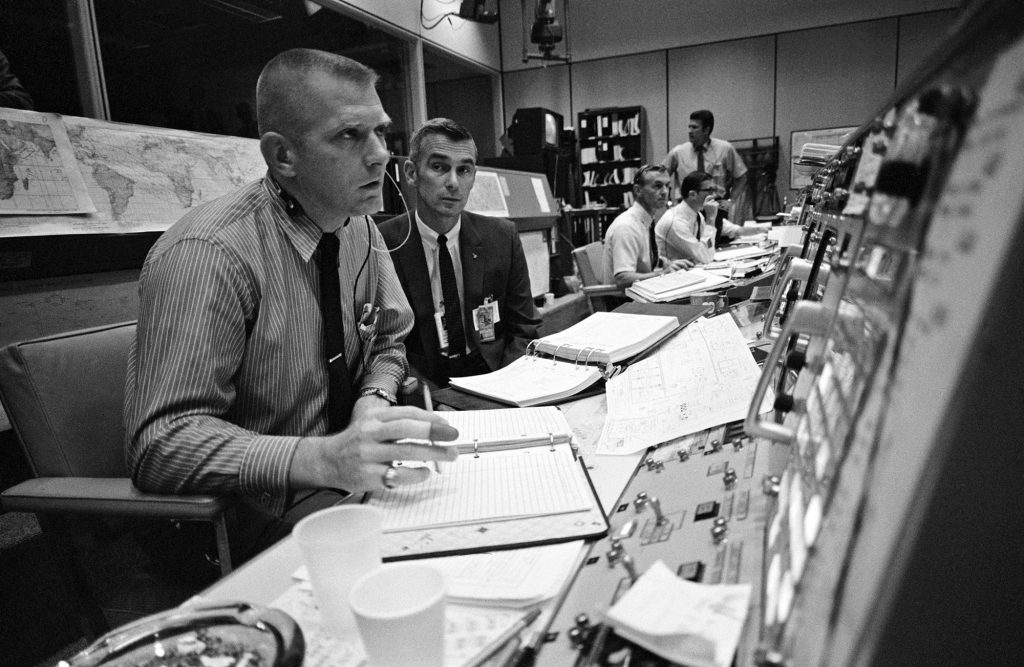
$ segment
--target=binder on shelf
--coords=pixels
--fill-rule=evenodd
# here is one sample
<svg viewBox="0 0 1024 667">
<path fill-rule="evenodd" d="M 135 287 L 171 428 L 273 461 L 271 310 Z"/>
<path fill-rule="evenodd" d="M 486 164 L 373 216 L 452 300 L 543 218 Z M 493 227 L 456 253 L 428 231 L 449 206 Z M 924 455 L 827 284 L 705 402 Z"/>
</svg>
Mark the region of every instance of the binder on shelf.
<svg viewBox="0 0 1024 667">
<path fill-rule="evenodd" d="M 393 560 L 521 547 L 601 537 L 607 533 L 608 523 L 583 462 L 572 447 L 570 427 L 557 407 L 446 412 L 442 415 L 461 432 L 456 444 L 463 452 L 456 461 L 442 464 L 442 470 L 418 485 L 401 486 L 367 494 L 363 501 L 384 511 L 382 554 L 385 560 Z"/>
</svg>

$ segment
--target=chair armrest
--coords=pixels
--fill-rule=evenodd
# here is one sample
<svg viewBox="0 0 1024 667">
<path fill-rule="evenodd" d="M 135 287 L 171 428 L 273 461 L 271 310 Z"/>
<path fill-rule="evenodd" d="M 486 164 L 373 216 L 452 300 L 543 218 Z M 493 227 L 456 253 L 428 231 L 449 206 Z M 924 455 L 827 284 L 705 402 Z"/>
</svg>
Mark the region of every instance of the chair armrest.
<svg viewBox="0 0 1024 667">
<path fill-rule="evenodd" d="M 624 288 L 609 284 L 604 284 L 600 285 L 582 286 L 582 292 L 588 296 L 625 296 L 625 292 Z"/>
<path fill-rule="evenodd" d="M 0 496 L 0 502 L 5 511 L 52 513 L 90 514 L 112 516 L 157 518 L 162 519 L 211 521 L 224 512 L 232 503 L 232 498 L 203 495 L 168 495 L 144 493 L 135 488 L 129 478 L 42 477 L 24 481 L 4 491 Z"/>
</svg>

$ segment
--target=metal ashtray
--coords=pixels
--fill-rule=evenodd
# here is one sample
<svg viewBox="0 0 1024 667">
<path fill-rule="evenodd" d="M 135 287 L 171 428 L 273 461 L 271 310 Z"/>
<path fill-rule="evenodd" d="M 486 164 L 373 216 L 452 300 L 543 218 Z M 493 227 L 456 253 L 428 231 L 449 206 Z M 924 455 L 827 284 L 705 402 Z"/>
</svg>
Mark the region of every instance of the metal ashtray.
<svg viewBox="0 0 1024 667">
<path fill-rule="evenodd" d="M 59 667 L 301 667 L 305 652 L 305 642 L 301 629 L 292 618 L 280 610 L 239 602 L 209 603 L 177 608 L 147 617 L 111 631 L 69 660 L 58 662 Z"/>
</svg>

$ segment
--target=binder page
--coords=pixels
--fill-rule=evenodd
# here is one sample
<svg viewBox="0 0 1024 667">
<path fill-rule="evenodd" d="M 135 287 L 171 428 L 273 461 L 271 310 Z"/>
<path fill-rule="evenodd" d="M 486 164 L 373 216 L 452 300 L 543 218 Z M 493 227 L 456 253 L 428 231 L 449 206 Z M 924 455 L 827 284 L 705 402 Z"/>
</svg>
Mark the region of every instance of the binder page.
<svg viewBox="0 0 1024 667">
<path fill-rule="evenodd" d="M 373 493 L 368 502 L 384 511 L 383 529 L 385 533 L 578 512 L 586 512 L 594 506 L 596 499 L 578 461 L 574 457 L 569 444 L 543 446 L 479 454 L 462 454 L 456 461 L 444 465 L 443 474 L 433 474 L 425 482 Z"/>
<path fill-rule="evenodd" d="M 710 319 L 702 319 L 687 327 L 652 356 L 633 365 L 606 384 L 608 414 L 597 450 L 598 454 L 629 454 L 663 442 L 745 417 L 761 372 L 733 318 L 727 314 Z M 761 412 L 770 410 L 775 398 L 769 390 L 761 406 Z"/>
<path fill-rule="evenodd" d="M 545 337 L 537 341 L 537 346 L 543 353 L 554 354 L 558 350 L 557 356 L 574 360 L 579 355 L 582 361 L 587 361 L 588 353 L 594 351 L 589 361 L 616 362 L 640 352 L 678 327 L 678 320 L 670 316 L 640 315 L 609 312 L 598 312 L 563 331 Z"/>
<path fill-rule="evenodd" d="M 451 378 L 450 385 L 471 393 L 518 405 L 546 402 L 572 396 L 602 378 L 600 368 L 532 356 L 523 356 L 504 367 L 487 374 Z"/>
<path fill-rule="evenodd" d="M 472 449 L 475 440 L 479 447 L 498 444 L 514 445 L 518 442 L 531 441 L 540 443 L 549 442 L 553 435 L 555 442 L 567 442 L 571 435 L 571 428 L 560 410 L 553 406 L 527 408 L 511 408 L 488 410 L 444 411 L 436 413 L 459 431 L 459 437 L 454 441 L 440 444 L 453 445 Z"/>
</svg>

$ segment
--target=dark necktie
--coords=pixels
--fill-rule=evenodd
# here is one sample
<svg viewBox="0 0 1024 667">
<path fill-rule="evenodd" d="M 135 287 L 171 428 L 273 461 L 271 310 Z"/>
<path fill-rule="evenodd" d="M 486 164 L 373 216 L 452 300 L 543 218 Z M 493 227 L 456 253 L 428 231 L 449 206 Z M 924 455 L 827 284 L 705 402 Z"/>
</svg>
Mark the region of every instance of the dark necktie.
<svg viewBox="0 0 1024 667">
<path fill-rule="evenodd" d="M 697 154 L 697 167 L 696 171 L 701 172 L 705 172 L 705 164 L 704 155 L 706 148 L 706 144 L 705 146 L 693 147 Z"/>
<path fill-rule="evenodd" d="M 651 270 L 654 270 L 658 265 L 658 251 L 656 242 L 655 227 L 655 221 L 653 218 L 649 225 L 648 232 L 650 248 Z"/>
<path fill-rule="evenodd" d="M 335 233 L 324 233 L 318 246 L 318 261 L 320 273 L 320 304 L 324 325 L 325 350 L 329 380 L 328 409 L 328 431 L 332 433 L 342 430 L 348 423 L 354 403 L 354 393 L 347 363 L 344 352 L 344 328 L 340 299 L 340 284 L 338 272 L 338 262 L 339 240 Z"/>
<path fill-rule="evenodd" d="M 441 280 L 445 320 L 445 324 L 448 335 L 448 348 L 450 356 L 459 356 L 465 353 L 466 344 L 461 311 L 461 307 L 453 262 L 447 246 L 447 237 L 442 234 L 437 237 Z"/>
</svg>

